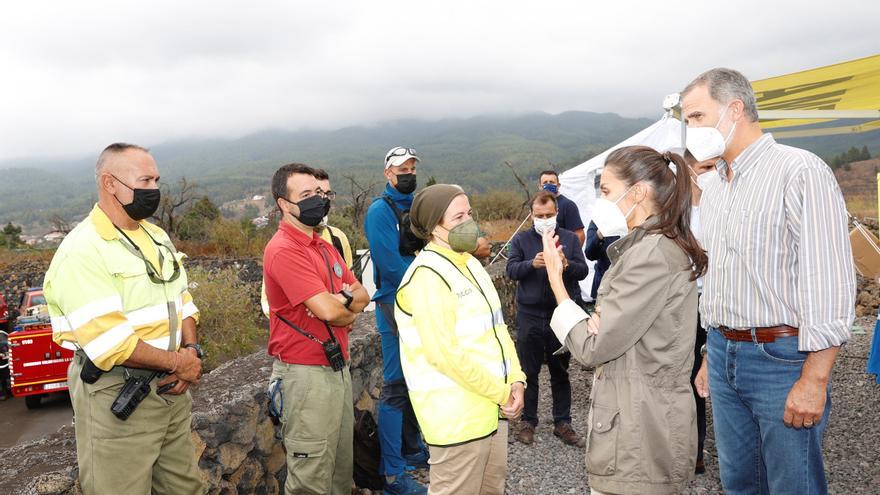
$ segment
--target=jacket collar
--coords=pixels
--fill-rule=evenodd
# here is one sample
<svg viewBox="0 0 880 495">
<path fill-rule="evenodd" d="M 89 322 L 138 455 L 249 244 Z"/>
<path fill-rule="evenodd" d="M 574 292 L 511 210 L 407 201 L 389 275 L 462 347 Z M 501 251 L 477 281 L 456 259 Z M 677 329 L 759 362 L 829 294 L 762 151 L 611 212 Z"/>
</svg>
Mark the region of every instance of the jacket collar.
<svg viewBox="0 0 880 495">
<path fill-rule="evenodd" d="M 391 198 L 394 202 L 402 205 L 409 209 L 412 205 L 414 194 L 403 194 L 397 190 L 389 183 L 387 183 L 383 194 Z"/>
<path fill-rule="evenodd" d="M 626 235 L 621 237 L 607 248 L 607 255 L 611 263 L 615 263 L 625 252 L 644 238 L 648 234 L 646 227 L 651 227 L 644 225 L 635 228 Z M 650 220 L 645 222 L 646 224 L 650 222 Z"/>
<path fill-rule="evenodd" d="M 458 266 L 466 266 L 471 257 L 470 253 L 459 253 L 450 249 L 442 247 L 438 244 L 432 241 L 425 247 L 425 251 L 432 251 L 448 259 Z"/>
<path fill-rule="evenodd" d="M 94 226 L 96 231 L 100 237 L 106 241 L 117 239 L 120 237 L 119 232 L 106 214 L 96 203 L 89 215 L 89 219 Z M 160 228 L 142 219 L 138 224 L 154 237 L 164 236 L 164 231 Z"/>
</svg>

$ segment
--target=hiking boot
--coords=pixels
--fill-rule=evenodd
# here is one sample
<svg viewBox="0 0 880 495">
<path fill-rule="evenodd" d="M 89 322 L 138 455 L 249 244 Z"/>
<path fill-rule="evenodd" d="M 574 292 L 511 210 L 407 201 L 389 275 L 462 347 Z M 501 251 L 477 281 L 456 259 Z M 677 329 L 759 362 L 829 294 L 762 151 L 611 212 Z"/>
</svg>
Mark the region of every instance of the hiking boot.
<svg viewBox="0 0 880 495">
<path fill-rule="evenodd" d="M 575 446 L 582 448 L 585 446 L 585 440 L 575 432 L 569 423 L 559 423 L 554 428 L 553 434 L 561 439 L 565 444 Z"/>
<path fill-rule="evenodd" d="M 402 473 L 397 475 L 393 483 L 385 482 L 384 495 L 427 495 L 427 488 L 416 481 L 407 473 Z"/>
<path fill-rule="evenodd" d="M 534 442 L 535 426 L 530 423 L 526 422 L 522 422 L 520 426 L 519 430 L 516 434 L 516 440 L 524 444 L 529 445 L 533 444 Z"/>
<path fill-rule="evenodd" d="M 429 454 L 426 450 L 422 450 L 413 454 L 408 454 L 404 456 L 406 464 L 406 470 L 410 471 L 418 469 L 429 469 Z"/>
</svg>

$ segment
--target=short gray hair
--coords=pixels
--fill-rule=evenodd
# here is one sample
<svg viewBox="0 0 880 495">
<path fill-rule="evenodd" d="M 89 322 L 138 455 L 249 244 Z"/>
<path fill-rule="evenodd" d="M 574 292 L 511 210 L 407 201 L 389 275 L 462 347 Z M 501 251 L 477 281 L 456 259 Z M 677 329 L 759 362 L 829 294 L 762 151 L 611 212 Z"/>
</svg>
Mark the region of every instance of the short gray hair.
<svg viewBox="0 0 880 495">
<path fill-rule="evenodd" d="M 96 176 L 102 172 L 104 167 L 111 156 L 120 154 L 130 150 L 138 150 L 148 154 L 150 149 L 134 144 L 118 142 L 108 145 L 102 152 L 97 161 L 95 170 Z"/>
<path fill-rule="evenodd" d="M 744 105 L 744 112 L 753 122 L 758 121 L 758 111 L 754 91 L 748 79 L 741 73 L 735 70 L 726 68 L 713 68 L 700 75 L 687 85 L 681 93 L 682 98 L 697 86 L 706 85 L 711 97 L 724 105 L 735 99 L 741 100 Z"/>
</svg>

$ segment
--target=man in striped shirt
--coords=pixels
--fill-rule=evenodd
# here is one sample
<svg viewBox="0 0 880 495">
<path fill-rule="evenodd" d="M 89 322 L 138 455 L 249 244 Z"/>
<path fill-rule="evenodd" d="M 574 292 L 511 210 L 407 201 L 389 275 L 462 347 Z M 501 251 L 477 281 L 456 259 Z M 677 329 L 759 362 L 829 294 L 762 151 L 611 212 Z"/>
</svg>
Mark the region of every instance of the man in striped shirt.
<svg viewBox="0 0 880 495">
<path fill-rule="evenodd" d="M 755 95 L 747 78 L 731 69 L 712 69 L 692 81 L 682 93 L 682 109 L 688 125 L 687 146 L 698 160 L 717 156 L 717 172 L 703 189 L 701 208 L 702 238 L 710 260 L 700 305 L 701 318 L 709 330 L 707 358 L 696 380 L 703 396 L 712 391 L 714 422 L 722 482 L 725 493 L 827 493 L 821 446 L 830 411 L 831 371 L 840 346 L 848 340 L 854 316 L 855 277 L 847 230 L 847 216 L 843 196 L 829 167 L 811 152 L 779 144 L 759 127 Z"/>
<path fill-rule="evenodd" d="M 187 288 L 187 277 L 181 265 L 183 255 L 177 252 L 164 230 L 143 220 L 154 214 L 160 201 L 157 165 L 145 148 L 119 143 L 108 146 L 100 155 L 95 169 L 99 201 L 88 216 L 61 243 L 47 272 L 44 285 L 56 343 L 77 351 L 68 371 L 68 383 L 74 411 L 80 483 L 85 494 L 132 493 L 183 494 L 202 493 L 203 488 L 195 461 L 195 453 L 191 438 L 191 398 L 186 390 L 201 374 L 201 349 L 197 344 L 196 324 L 199 313 Z M 128 378 L 132 376 L 151 377 L 156 372 L 168 373 L 162 378 L 150 380 L 150 391 L 126 421 L 111 413 L 111 406 Z M 103 372 L 96 380 L 81 380 L 81 370 L 91 364 Z"/>
</svg>

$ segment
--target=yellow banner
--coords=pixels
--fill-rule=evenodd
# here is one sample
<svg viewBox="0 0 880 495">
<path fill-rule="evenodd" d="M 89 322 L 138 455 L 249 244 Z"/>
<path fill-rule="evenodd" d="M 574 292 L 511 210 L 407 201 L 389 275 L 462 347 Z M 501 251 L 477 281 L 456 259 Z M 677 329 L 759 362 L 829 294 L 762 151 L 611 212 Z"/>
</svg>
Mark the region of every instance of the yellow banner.
<svg viewBox="0 0 880 495">
<path fill-rule="evenodd" d="M 756 95 L 759 111 L 776 110 L 880 110 L 880 54 L 869 57 L 751 82 Z M 799 126 L 827 122 L 833 119 L 777 119 L 760 121 L 764 129 Z M 857 126 L 846 126 L 838 128 L 836 133 L 859 132 L 876 128 L 880 120 L 863 124 L 864 128 Z"/>
</svg>

